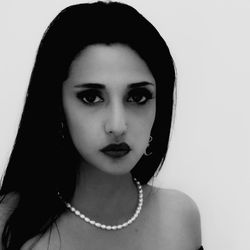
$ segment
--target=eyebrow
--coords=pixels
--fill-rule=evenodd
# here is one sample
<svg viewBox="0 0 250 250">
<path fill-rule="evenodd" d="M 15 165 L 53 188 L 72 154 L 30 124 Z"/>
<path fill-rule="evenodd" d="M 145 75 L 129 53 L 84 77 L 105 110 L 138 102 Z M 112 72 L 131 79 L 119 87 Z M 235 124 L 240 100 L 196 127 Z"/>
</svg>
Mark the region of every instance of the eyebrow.
<svg viewBox="0 0 250 250">
<path fill-rule="evenodd" d="M 88 88 L 101 89 L 105 89 L 105 85 L 97 83 L 82 83 L 84 84 L 78 84 L 73 86 L 76 88 Z M 145 86 L 150 85 L 154 86 L 154 84 L 150 82 L 144 81 L 140 82 L 138 82 L 129 84 L 128 87 L 129 89 L 141 87 Z"/>
</svg>

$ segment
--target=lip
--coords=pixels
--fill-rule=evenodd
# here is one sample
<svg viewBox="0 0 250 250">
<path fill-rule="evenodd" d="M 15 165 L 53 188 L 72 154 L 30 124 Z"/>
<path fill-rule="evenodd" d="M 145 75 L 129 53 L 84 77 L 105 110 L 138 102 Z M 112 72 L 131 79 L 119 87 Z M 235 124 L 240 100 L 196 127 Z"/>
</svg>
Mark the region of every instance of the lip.
<svg viewBox="0 0 250 250">
<path fill-rule="evenodd" d="M 119 151 L 104 151 L 103 153 L 110 157 L 115 158 L 119 158 L 124 156 L 130 152 L 128 151 L 121 150 Z"/>
<path fill-rule="evenodd" d="M 107 146 L 101 150 L 100 151 L 104 153 L 106 155 L 113 158 L 119 158 L 124 156 L 129 153 L 129 152 L 131 149 L 128 145 L 127 143 L 121 143 L 119 144 L 111 144 Z"/>
<path fill-rule="evenodd" d="M 111 152 L 120 151 L 125 151 L 129 152 L 131 149 L 127 143 L 121 143 L 119 144 L 111 144 L 105 147 L 100 151 L 104 152 L 108 152 L 113 151 Z"/>
</svg>

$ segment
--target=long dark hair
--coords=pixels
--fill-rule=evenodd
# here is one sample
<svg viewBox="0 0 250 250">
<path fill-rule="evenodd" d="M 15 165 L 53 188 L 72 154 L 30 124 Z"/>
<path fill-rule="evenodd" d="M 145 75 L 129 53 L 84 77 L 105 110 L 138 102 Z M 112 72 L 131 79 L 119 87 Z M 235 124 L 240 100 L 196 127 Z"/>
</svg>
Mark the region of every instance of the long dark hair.
<svg viewBox="0 0 250 250">
<path fill-rule="evenodd" d="M 167 152 L 172 120 L 172 115 L 174 100 L 175 78 L 175 70 L 174 63 L 166 43 L 153 25 L 132 7 L 122 3 L 114 2 L 97 2 L 70 6 L 61 11 L 50 24 L 43 37 L 39 46 L 28 89 L 23 112 L 14 145 L 3 180 L 0 192 L 2 197 L 15 192 L 19 198 L 17 205 L 5 224 L 2 236 L 2 242 L 4 249 L 19 249 L 28 240 L 34 237 L 45 233 L 65 210 L 57 195 L 58 189 L 67 200 L 71 200 L 75 189 L 78 163 L 81 159 L 71 140 L 68 130 L 64 131 L 65 138 L 63 143 L 61 136 L 61 122 L 65 119 L 62 104 L 62 83 L 67 77 L 70 64 L 80 51 L 90 44 L 107 44 L 120 43 L 128 45 L 137 52 L 147 64 L 156 81 L 157 92 L 156 101 L 156 116 L 151 135 L 154 139 L 150 144 L 151 155 L 147 157 L 143 155 L 131 172 L 142 184 L 146 184 L 162 166 Z"/>
</svg>

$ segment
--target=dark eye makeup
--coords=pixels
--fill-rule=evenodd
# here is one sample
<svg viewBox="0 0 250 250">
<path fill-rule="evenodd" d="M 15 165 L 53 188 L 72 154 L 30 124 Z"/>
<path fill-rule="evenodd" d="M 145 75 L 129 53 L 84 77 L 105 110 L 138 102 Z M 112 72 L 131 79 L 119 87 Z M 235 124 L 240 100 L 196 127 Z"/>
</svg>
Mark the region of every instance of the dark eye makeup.
<svg viewBox="0 0 250 250">
<path fill-rule="evenodd" d="M 127 99 L 129 103 L 134 103 L 137 105 L 143 105 L 147 103 L 150 99 L 153 99 L 153 93 L 149 90 L 146 88 L 138 88 L 136 89 L 130 90 L 128 94 L 128 99 Z M 85 104 L 91 106 L 96 105 L 104 101 L 102 97 L 102 95 L 101 91 L 94 89 L 87 89 L 89 90 L 80 91 L 76 93 L 76 97 Z"/>
<path fill-rule="evenodd" d="M 147 89 L 145 88 L 140 88 L 132 90 L 129 93 L 130 97 L 134 97 L 133 98 L 138 105 L 142 105 L 147 103 L 150 99 L 153 99 L 153 93 Z"/>
<path fill-rule="evenodd" d="M 94 102 L 96 99 L 96 97 L 100 97 L 98 98 L 101 99 L 103 98 L 100 98 L 101 94 L 100 91 L 92 89 L 88 89 L 90 90 L 81 91 L 76 93 L 77 98 L 85 104 L 88 105 L 94 105 L 98 102 Z M 99 100 L 98 103 L 100 102 Z"/>
</svg>

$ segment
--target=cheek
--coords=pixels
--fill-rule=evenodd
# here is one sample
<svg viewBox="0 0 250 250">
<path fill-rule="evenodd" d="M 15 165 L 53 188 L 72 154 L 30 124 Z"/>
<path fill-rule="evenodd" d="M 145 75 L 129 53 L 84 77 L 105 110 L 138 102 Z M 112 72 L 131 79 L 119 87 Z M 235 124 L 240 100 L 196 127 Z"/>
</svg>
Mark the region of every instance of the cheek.
<svg viewBox="0 0 250 250">
<path fill-rule="evenodd" d="M 147 147 L 150 134 L 151 134 L 151 130 L 153 126 L 155 119 L 155 105 L 152 105 L 152 108 L 143 114 L 135 116 L 131 121 L 133 121 L 132 125 L 133 127 L 132 131 L 133 131 L 131 136 L 137 145 L 139 149 L 143 151 L 145 149 L 145 145 Z"/>
<path fill-rule="evenodd" d="M 148 132 L 152 129 L 153 124 L 155 120 L 156 111 L 156 107 L 155 103 L 154 103 L 150 106 L 151 107 L 144 112 L 140 112 L 142 113 L 136 115 L 134 119 L 136 120 L 137 118 L 137 123 L 139 128 L 142 128 Z"/>
<path fill-rule="evenodd" d="M 98 135 L 97 136 L 96 129 L 97 123 L 90 118 L 92 118 L 91 114 L 87 114 L 89 113 L 84 111 L 78 104 L 73 101 L 65 99 L 64 102 L 64 108 L 66 120 L 71 137 L 76 147 L 77 146 L 82 146 L 83 144 L 88 145 L 88 148 L 92 146 L 90 142 L 94 140 Z"/>
<path fill-rule="evenodd" d="M 156 103 L 154 102 L 152 106 L 152 108 L 149 113 L 149 116 L 147 117 L 149 126 L 150 126 L 150 130 L 151 129 L 154 123 L 156 114 Z"/>
<path fill-rule="evenodd" d="M 83 145 L 88 145 L 88 148 L 90 148 L 94 141 L 98 141 L 98 135 L 99 137 L 98 131 L 99 131 L 97 127 L 99 124 L 91 119 L 91 117 L 88 117 L 88 115 L 81 113 L 80 114 L 76 113 L 71 113 L 67 120 L 69 129 L 72 139 L 74 143 L 82 146 Z"/>
</svg>

